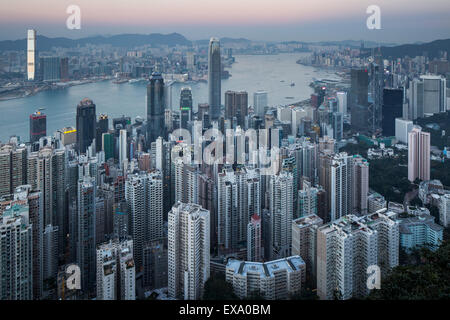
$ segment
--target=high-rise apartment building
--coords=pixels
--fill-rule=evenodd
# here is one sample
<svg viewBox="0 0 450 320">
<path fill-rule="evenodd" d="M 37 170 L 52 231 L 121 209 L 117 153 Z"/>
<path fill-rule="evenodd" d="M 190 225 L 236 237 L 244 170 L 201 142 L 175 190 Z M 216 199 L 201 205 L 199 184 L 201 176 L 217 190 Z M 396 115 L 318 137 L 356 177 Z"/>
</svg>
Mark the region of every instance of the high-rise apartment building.
<svg viewBox="0 0 450 320">
<path fill-rule="evenodd" d="M 425 180 L 430 180 L 430 133 L 422 131 L 422 129 L 418 126 L 414 126 L 412 130 L 408 134 L 408 180 L 412 182 L 416 179 Z"/>
<path fill-rule="evenodd" d="M 247 234 L 247 260 L 250 261 L 257 262 L 261 261 L 262 257 L 261 236 L 262 225 L 261 221 L 261 217 L 255 214 L 251 217 L 251 221 L 248 223 Z"/>
<path fill-rule="evenodd" d="M 132 240 L 122 240 L 114 239 L 100 245 L 96 250 L 97 280 L 97 300 L 135 300 L 136 296 L 136 273 L 133 255 L 133 245 Z"/>
<path fill-rule="evenodd" d="M 359 155 L 355 155 L 351 157 L 352 178 L 351 176 L 352 184 L 352 195 L 353 205 L 351 213 L 356 213 L 360 215 L 364 215 L 367 214 L 368 197 L 369 189 L 369 164 L 366 159 L 363 158 Z"/>
<path fill-rule="evenodd" d="M 322 226 L 323 220 L 315 214 L 311 214 L 294 220 L 292 222 L 292 255 L 299 255 L 305 261 L 307 273 L 310 273 L 315 282 L 317 263 L 316 259 L 317 257 L 317 229 Z"/>
<path fill-rule="evenodd" d="M 81 271 L 81 289 L 86 293 L 93 293 L 96 280 L 96 248 L 95 217 L 96 207 L 95 209 L 96 188 L 95 179 L 85 175 L 78 183 L 77 210 L 77 261 Z"/>
<path fill-rule="evenodd" d="M 291 296 L 301 292 L 302 284 L 305 279 L 305 263 L 299 255 L 284 258 L 263 263 L 259 262 L 240 261 L 233 259 L 229 260 L 226 267 L 226 281 L 232 284 L 235 294 L 242 299 L 258 294 L 262 295 L 265 300 L 280 300 L 287 299 Z"/>
<path fill-rule="evenodd" d="M 292 234 L 293 206 L 293 174 L 288 172 L 283 171 L 279 174 L 270 176 L 269 187 L 268 194 L 269 192 L 270 224 L 272 240 L 272 252 L 269 253 L 271 258 L 279 259 L 290 256 L 291 250 Z"/>
<path fill-rule="evenodd" d="M 11 206 L 6 207 L 3 211 L 0 217 L 0 250 L 2 257 L 0 260 L 0 274 L 1 278 L 0 293 L 0 300 L 33 300 L 33 243 L 32 226 L 29 220 L 29 208 L 26 203 L 22 204 L 16 203 Z"/>
<path fill-rule="evenodd" d="M 369 292 L 367 284 L 368 275 L 367 271 L 369 266 L 380 266 L 382 278 L 388 270 L 398 265 L 399 245 L 399 224 L 395 219 L 395 214 L 391 212 L 379 212 L 367 216 L 359 217 L 352 215 L 346 216 L 319 228 L 317 232 L 317 288 L 319 298 L 325 300 L 359 298 L 366 296 Z"/>
<path fill-rule="evenodd" d="M 198 205 L 194 204 L 185 204 L 178 201 L 172 208 L 168 215 L 168 287 L 169 297 L 176 298 L 183 298 L 186 300 L 192 300 L 201 299 L 203 292 L 205 283 L 210 275 L 210 250 L 209 211 L 202 208 Z"/>
</svg>

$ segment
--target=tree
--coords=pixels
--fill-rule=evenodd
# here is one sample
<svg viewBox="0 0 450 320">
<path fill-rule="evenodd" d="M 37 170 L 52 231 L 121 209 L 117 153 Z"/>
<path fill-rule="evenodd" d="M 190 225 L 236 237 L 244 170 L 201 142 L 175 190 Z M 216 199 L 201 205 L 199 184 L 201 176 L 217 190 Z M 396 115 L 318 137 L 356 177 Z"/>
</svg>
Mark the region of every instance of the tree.
<svg viewBox="0 0 450 320">
<path fill-rule="evenodd" d="M 216 275 L 211 275 L 211 277 L 206 281 L 204 291 L 203 300 L 238 300 L 238 297 L 234 294 L 233 288 L 231 284 L 225 281 L 224 277 Z"/>
<path fill-rule="evenodd" d="M 372 300 L 378 299 L 385 300 L 423 300 L 450 299 L 450 274 L 449 270 L 450 260 L 450 243 L 445 241 L 437 251 L 433 252 L 427 249 L 422 249 L 418 252 L 420 256 L 416 264 L 396 267 L 391 272 L 381 283 L 381 288 L 378 290 L 372 290 L 368 298 Z"/>
</svg>

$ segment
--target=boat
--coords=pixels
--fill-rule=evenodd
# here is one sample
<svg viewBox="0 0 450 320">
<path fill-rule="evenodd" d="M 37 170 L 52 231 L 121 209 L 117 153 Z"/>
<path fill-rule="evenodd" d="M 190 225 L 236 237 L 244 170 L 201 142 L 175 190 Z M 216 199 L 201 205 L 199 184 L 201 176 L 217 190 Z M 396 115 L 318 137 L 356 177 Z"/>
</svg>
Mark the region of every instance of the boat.
<svg viewBox="0 0 450 320">
<path fill-rule="evenodd" d="M 285 82 L 285 80 L 280 80 L 280 82 Z"/>
<path fill-rule="evenodd" d="M 295 83 L 293 81 L 290 85 L 291 87 L 295 86 Z"/>
</svg>

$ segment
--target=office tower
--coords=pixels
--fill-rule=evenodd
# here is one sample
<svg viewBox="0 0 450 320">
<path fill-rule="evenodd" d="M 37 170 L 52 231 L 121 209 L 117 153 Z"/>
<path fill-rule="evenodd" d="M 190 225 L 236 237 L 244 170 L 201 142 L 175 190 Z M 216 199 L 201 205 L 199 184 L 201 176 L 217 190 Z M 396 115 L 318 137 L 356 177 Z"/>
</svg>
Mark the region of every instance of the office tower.
<svg viewBox="0 0 450 320">
<path fill-rule="evenodd" d="M 272 236 L 272 252 L 270 253 L 272 258 L 279 258 L 288 257 L 291 251 L 292 233 L 292 227 L 291 225 L 293 217 L 293 174 L 283 171 L 279 174 L 270 176 L 268 194 L 269 192 L 269 200 L 270 216 L 271 220 L 270 225 Z"/>
<path fill-rule="evenodd" d="M 244 91 L 239 92 L 233 91 L 225 91 L 225 119 L 232 120 L 235 116 L 237 121 L 237 125 L 244 127 L 245 125 L 245 118 L 248 114 L 248 93 Z"/>
<path fill-rule="evenodd" d="M 268 107 L 268 95 L 267 91 L 260 90 L 256 92 L 255 91 L 253 98 L 253 104 L 255 113 L 262 118 L 263 116 L 264 118 L 265 111 Z"/>
<path fill-rule="evenodd" d="M 114 158 L 114 134 L 110 133 L 103 133 L 102 136 L 102 151 L 104 151 L 105 155 L 105 161 L 109 160 Z"/>
<path fill-rule="evenodd" d="M 62 58 L 60 58 L 60 80 L 63 81 L 68 81 L 69 79 L 69 59 L 66 57 Z"/>
<path fill-rule="evenodd" d="M 305 262 L 307 271 L 312 277 L 314 285 L 315 285 L 317 263 L 316 259 L 317 255 L 317 229 L 322 226 L 323 220 L 315 214 L 311 214 L 294 220 L 292 222 L 292 255 L 299 255 Z"/>
<path fill-rule="evenodd" d="M 384 77 L 384 68 L 381 56 L 377 53 L 375 60 L 377 62 L 371 62 L 369 65 L 370 72 L 369 83 L 370 100 L 369 109 L 369 131 L 373 133 L 378 131 L 382 126 L 382 107 L 383 99 Z"/>
<path fill-rule="evenodd" d="M 172 208 L 168 215 L 168 295 L 172 298 L 184 298 L 184 300 L 196 300 L 202 297 L 205 283 L 210 275 L 210 243 L 209 239 L 210 231 L 209 212 L 198 205 L 192 204 L 185 204 L 178 202 Z"/>
<path fill-rule="evenodd" d="M 301 124 L 301 120 L 307 117 L 308 116 L 307 112 L 304 108 L 300 107 L 295 107 L 290 110 L 292 110 L 291 119 L 292 119 L 291 126 L 291 132 L 294 137 L 297 137 Z"/>
<path fill-rule="evenodd" d="M 47 82 L 56 82 L 60 81 L 61 73 L 60 66 L 61 68 L 61 63 L 60 58 L 56 57 L 41 57 L 39 60 L 39 64 L 40 74 L 41 80 Z"/>
<path fill-rule="evenodd" d="M 146 242 L 161 238 L 163 235 L 163 193 L 162 176 L 159 171 L 154 171 L 150 173 L 141 172 L 143 173 L 128 176 L 125 186 L 125 196 L 128 208 L 128 212 L 130 221 L 130 231 L 133 241 L 137 270 L 140 271 L 143 262 L 142 258 L 143 248 Z"/>
<path fill-rule="evenodd" d="M 301 257 L 297 255 L 284 258 L 263 263 L 257 262 L 240 261 L 233 259 L 229 259 L 225 269 L 226 281 L 230 283 L 233 287 L 234 292 L 240 299 L 251 298 L 256 293 L 260 293 L 265 300 L 281 300 L 290 298 L 293 295 L 300 294 L 305 277 L 305 263 Z"/>
<path fill-rule="evenodd" d="M 11 206 L 7 206 L 0 217 L 0 250 L 2 257 L 0 260 L 0 274 L 2 283 L 0 286 L 0 300 L 33 300 L 33 243 L 32 226 L 29 220 L 29 209 L 27 204 L 22 204 L 16 203 Z"/>
<path fill-rule="evenodd" d="M 336 93 L 336 97 L 338 102 L 338 110 L 341 114 L 345 116 L 347 113 L 347 92 L 343 92 L 341 91 Z"/>
<path fill-rule="evenodd" d="M 358 155 L 354 155 L 351 159 L 352 177 L 352 191 L 353 207 L 351 213 L 356 213 L 360 215 L 364 215 L 367 214 L 367 207 L 368 201 L 367 201 L 369 189 L 369 164 L 367 160 Z"/>
<path fill-rule="evenodd" d="M 381 277 L 385 275 L 386 271 L 398 265 L 399 243 L 399 225 L 391 213 L 375 213 L 369 216 L 357 217 L 353 215 L 346 216 L 319 228 L 317 232 L 317 292 L 320 299 L 329 300 L 337 298 L 341 299 L 360 298 L 366 296 L 369 292 L 367 285 L 367 268 L 372 265 L 379 265 L 382 272 Z"/>
<path fill-rule="evenodd" d="M 416 179 L 425 180 L 430 180 L 430 133 L 421 131 L 423 130 L 418 126 L 414 126 L 412 130 L 408 134 L 408 180 L 412 182 Z"/>
<path fill-rule="evenodd" d="M 30 29 L 27 34 L 27 79 L 30 81 L 34 81 L 36 77 L 36 73 L 37 69 L 36 65 L 37 63 L 37 57 L 36 36 L 36 30 Z"/>
<path fill-rule="evenodd" d="M 350 90 L 351 98 L 351 107 L 358 105 L 367 106 L 368 102 L 368 86 L 369 82 L 368 71 L 367 69 L 351 69 L 351 92 Z"/>
<path fill-rule="evenodd" d="M 96 129 L 96 150 L 97 152 L 101 151 L 105 151 L 102 147 L 103 142 L 102 137 L 103 134 L 108 132 L 109 128 L 109 120 L 107 115 L 105 114 L 101 114 L 98 119 Z M 105 158 L 106 160 L 109 158 Z"/>
<path fill-rule="evenodd" d="M 255 214 L 251 217 L 251 221 L 248 223 L 247 232 L 247 261 L 257 262 L 261 261 L 262 257 L 261 249 L 262 251 L 261 242 L 261 229 L 262 231 L 261 217 Z"/>
<path fill-rule="evenodd" d="M 96 265 L 95 250 L 96 246 L 95 231 L 95 214 L 96 210 L 95 206 L 96 188 L 95 181 L 93 178 L 85 176 L 78 183 L 77 210 L 77 260 L 81 273 L 81 289 L 86 293 L 92 293 L 96 279 Z"/>
<path fill-rule="evenodd" d="M 317 215 L 317 210 L 318 200 L 317 196 L 320 188 L 310 186 L 312 184 L 306 179 L 303 183 L 303 188 L 298 191 L 297 216 L 297 217 L 301 217 L 308 216 L 313 214 Z"/>
<path fill-rule="evenodd" d="M 384 136 L 395 136 L 395 118 L 402 118 L 403 108 L 403 89 L 399 89 L 385 88 L 383 91 L 382 119 L 382 131 Z"/>
<path fill-rule="evenodd" d="M 15 188 L 21 185 L 26 184 L 27 178 L 27 148 L 23 145 L 18 146 L 14 144 L 7 144 L 0 147 L 0 197 L 6 195 L 12 194 L 14 192 Z"/>
<path fill-rule="evenodd" d="M 343 139 L 343 114 L 339 112 L 336 112 L 332 114 L 332 125 L 331 123 L 333 133 L 332 136 L 335 140 L 339 142 L 340 141 Z"/>
<path fill-rule="evenodd" d="M 154 289 L 163 288 L 167 287 L 168 281 L 168 257 L 167 238 L 163 238 L 155 240 L 149 242 L 144 246 L 143 257 L 143 268 L 144 266 L 143 284 L 144 288 L 151 290 Z"/>
<path fill-rule="evenodd" d="M 100 245 L 96 251 L 97 279 L 97 300 L 135 300 L 136 296 L 136 290 L 135 286 L 136 278 L 136 272 L 133 257 L 133 240 L 124 240 L 114 239 Z"/>
<path fill-rule="evenodd" d="M 190 71 L 194 71 L 195 67 L 195 56 L 194 52 L 187 52 L 186 55 L 186 65 L 188 70 Z"/>
<path fill-rule="evenodd" d="M 38 142 L 40 138 L 46 136 L 46 115 L 41 112 L 39 110 L 34 113 L 30 115 L 30 143 Z"/>
<path fill-rule="evenodd" d="M 436 113 L 445 112 L 447 111 L 446 85 L 446 79 L 440 76 L 432 75 L 422 75 L 419 80 L 423 81 L 423 110 L 424 114 L 431 115 Z"/>
<path fill-rule="evenodd" d="M 160 73 L 154 72 L 150 78 L 150 82 L 147 87 L 147 145 L 149 146 L 153 142 L 159 137 L 164 137 L 165 133 L 164 126 L 164 114 L 165 110 L 164 89 L 164 79 Z"/>
<path fill-rule="evenodd" d="M 188 122 L 192 120 L 192 110 L 193 106 L 192 97 L 192 93 L 191 88 L 187 87 L 185 87 L 181 89 L 180 98 L 180 111 L 181 115 L 180 116 L 180 120 L 181 128 L 188 129 L 188 125 L 187 127 Z"/>
<path fill-rule="evenodd" d="M 400 142 L 406 144 L 408 143 L 408 135 L 411 130 L 413 127 L 413 121 L 405 119 L 400 118 L 396 118 L 395 121 L 395 136 L 399 143 Z"/>
<path fill-rule="evenodd" d="M 449 226 L 450 222 L 450 194 L 445 194 L 440 197 L 439 208 L 439 220 L 440 224 L 446 228 Z"/>
<path fill-rule="evenodd" d="M 56 279 L 58 268 L 58 235 L 59 229 L 57 226 L 47 225 L 44 230 L 43 235 L 43 252 L 42 256 L 43 268 L 43 280 Z"/>
<path fill-rule="evenodd" d="M 199 121 L 203 121 L 204 116 L 209 114 L 209 104 L 205 103 L 199 103 L 198 106 L 197 118 Z"/>
<path fill-rule="evenodd" d="M 254 214 L 260 215 L 261 206 L 260 181 L 260 174 L 259 169 L 246 168 L 239 171 L 234 171 L 230 168 L 224 169 L 218 176 L 218 181 L 217 198 L 218 196 L 217 210 L 218 245 L 221 250 L 230 250 L 237 249 L 238 243 L 247 240 L 247 225 Z"/>
<path fill-rule="evenodd" d="M 126 170 L 127 166 L 128 159 L 127 136 L 127 130 L 120 130 L 119 143 L 119 161 L 120 167 L 124 170 Z"/>
<path fill-rule="evenodd" d="M 61 142 L 62 145 L 64 146 L 77 143 L 76 142 L 76 136 L 77 138 L 76 129 L 73 127 L 67 127 L 57 130 L 57 136 Z"/>
<path fill-rule="evenodd" d="M 208 94 L 209 98 L 210 114 L 211 120 L 216 120 L 220 117 L 221 111 L 221 62 L 220 43 L 218 38 L 211 38 L 209 43 L 208 58 Z"/>
<path fill-rule="evenodd" d="M 329 199 L 331 218 L 331 222 L 343 216 L 352 213 L 353 206 L 352 197 L 352 175 L 351 157 L 344 152 L 332 156 L 329 169 L 330 179 L 329 190 L 326 190 L 329 195 Z"/>
<path fill-rule="evenodd" d="M 415 120 L 424 116 L 424 90 L 423 86 L 424 84 L 422 80 L 416 79 L 411 80 L 409 84 L 409 97 L 408 120 Z"/>
<path fill-rule="evenodd" d="M 77 145 L 77 149 L 79 154 L 84 154 L 92 143 L 95 138 L 96 132 L 96 107 L 92 100 L 85 98 L 78 104 L 77 108 L 76 123 Z"/>
</svg>

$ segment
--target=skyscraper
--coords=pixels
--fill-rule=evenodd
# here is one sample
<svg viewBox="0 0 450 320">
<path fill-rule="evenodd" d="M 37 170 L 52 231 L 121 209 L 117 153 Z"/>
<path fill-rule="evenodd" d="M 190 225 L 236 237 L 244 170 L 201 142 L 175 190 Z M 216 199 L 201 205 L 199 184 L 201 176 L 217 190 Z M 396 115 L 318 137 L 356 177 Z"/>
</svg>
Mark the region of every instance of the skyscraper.
<svg viewBox="0 0 450 320">
<path fill-rule="evenodd" d="M 36 50 L 37 50 L 36 45 L 36 30 L 30 29 L 27 34 L 27 78 L 30 82 L 31 81 L 35 80 L 36 74 L 37 53 Z"/>
<path fill-rule="evenodd" d="M 272 231 L 272 246 L 271 259 L 277 259 L 287 257 L 290 255 L 291 249 L 292 233 L 293 205 L 293 174 L 285 171 L 283 171 L 278 175 L 270 176 L 269 187 L 270 220 L 271 219 L 270 227 Z"/>
<path fill-rule="evenodd" d="M 7 207 L 0 216 L 0 250 L 2 257 L 0 260 L 0 276 L 2 284 L 0 286 L 0 300 L 33 300 L 33 246 L 32 227 L 28 218 L 28 205 L 16 203 Z"/>
<path fill-rule="evenodd" d="M 331 160 L 329 173 L 330 175 L 330 183 L 328 191 L 330 200 L 331 222 L 343 216 L 352 213 L 353 206 L 352 197 L 352 181 L 351 158 L 345 152 L 334 155 Z"/>
<path fill-rule="evenodd" d="M 114 239 L 100 245 L 96 251 L 97 277 L 97 300 L 135 300 L 136 290 L 136 273 L 133 255 L 133 240 L 122 240 Z"/>
<path fill-rule="evenodd" d="M 160 136 L 164 137 L 164 114 L 165 110 L 164 87 L 164 80 L 161 74 L 157 72 L 153 72 L 150 78 L 150 82 L 147 87 L 147 145 L 149 146 Z"/>
<path fill-rule="evenodd" d="M 128 158 L 127 137 L 127 130 L 122 129 L 121 131 L 120 129 L 119 142 L 119 163 L 121 167 L 126 171 Z"/>
<path fill-rule="evenodd" d="M 261 261 L 262 257 L 261 249 L 262 251 L 261 242 L 261 229 L 262 231 L 261 217 L 255 214 L 251 217 L 251 221 L 248 223 L 247 236 L 247 260 L 250 261 L 257 262 Z"/>
<path fill-rule="evenodd" d="M 96 280 L 96 260 L 95 217 L 96 208 L 95 207 L 96 188 L 94 179 L 85 175 L 78 183 L 77 212 L 78 212 L 77 227 L 77 261 L 81 271 L 81 289 L 86 293 L 92 293 Z"/>
<path fill-rule="evenodd" d="M 382 131 L 384 136 L 395 136 L 395 124 L 396 118 L 401 118 L 403 113 L 403 89 L 384 88 L 383 93 L 382 118 Z"/>
<path fill-rule="evenodd" d="M 351 213 L 356 213 L 362 215 L 367 214 L 368 199 L 369 185 L 369 164 L 367 160 L 358 155 L 354 155 L 351 159 L 352 177 L 352 190 L 353 208 Z"/>
<path fill-rule="evenodd" d="M 46 115 L 44 114 L 39 110 L 34 113 L 30 115 L 30 143 L 38 142 L 40 138 L 46 136 Z"/>
<path fill-rule="evenodd" d="M 253 105 L 255 113 L 262 118 L 264 117 L 265 111 L 268 106 L 268 95 L 267 91 L 263 91 L 261 90 L 256 92 L 255 92 L 253 97 L 254 99 Z"/>
<path fill-rule="evenodd" d="M 317 232 L 317 292 L 320 299 L 329 300 L 337 297 L 341 299 L 360 298 L 366 296 L 369 292 L 367 284 L 367 270 L 370 265 L 380 265 L 382 278 L 392 268 L 398 265 L 399 245 L 399 223 L 395 219 L 392 212 L 383 213 L 375 213 L 369 216 L 358 217 L 351 215 L 343 217 L 336 221 L 320 227 Z"/>
<path fill-rule="evenodd" d="M 430 180 L 430 133 L 422 131 L 421 127 L 415 126 L 408 134 L 408 180 L 412 182 L 418 178 L 421 180 Z"/>
<path fill-rule="evenodd" d="M 221 62 L 220 45 L 219 38 L 211 38 L 209 43 L 208 60 L 208 92 L 209 98 L 210 114 L 211 120 L 216 120 L 220 117 L 221 111 Z"/>
<path fill-rule="evenodd" d="M 188 121 L 192 120 L 192 106 L 193 108 L 192 93 L 191 88 L 187 87 L 185 87 L 181 89 L 180 98 L 180 108 L 181 116 L 180 122 L 181 128 L 188 129 L 187 125 Z"/>
<path fill-rule="evenodd" d="M 205 283 L 210 275 L 210 243 L 209 239 L 210 233 L 209 211 L 202 208 L 198 205 L 194 204 L 185 204 L 178 202 L 172 208 L 168 215 L 168 289 L 169 297 L 176 298 L 184 298 L 184 300 L 196 300 L 202 297 Z"/>
<path fill-rule="evenodd" d="M 225 119 L 232 120 L 235 116 L 237 121 L 237 125 L 244 127 L 245 122 L 245 118 L 248 114 L 248 96 L 247 92 L 243 91 L 239 92 L 231 91 L 230 90 L 225 92 Z"/>
<path fill-rule="evenodd" d="M 77 145 L 77 149 L 80 154 L 86 153 L 87 149 L 92 143 L 96 136 L 96 106 L 91 99 L 85 98 L 78 104 L 77 108 L 76 123 Z"/>
</svg>

